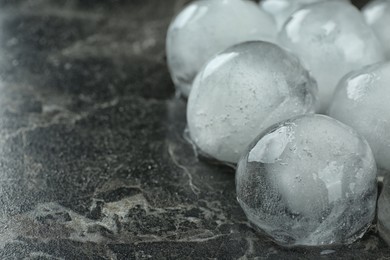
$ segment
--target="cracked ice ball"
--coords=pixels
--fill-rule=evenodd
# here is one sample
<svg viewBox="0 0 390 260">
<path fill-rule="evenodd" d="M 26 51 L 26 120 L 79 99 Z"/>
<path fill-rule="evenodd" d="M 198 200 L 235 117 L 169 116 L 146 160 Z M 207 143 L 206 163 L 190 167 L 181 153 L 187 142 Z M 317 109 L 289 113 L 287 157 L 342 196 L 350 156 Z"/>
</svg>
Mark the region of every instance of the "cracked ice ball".
<svg viewBox="0 0 390 260">
<path fill-rule="evenodd" d="M 317 80 L 319 89 L 320 106 L 317 110 L 322 113 L 326 111 L 338 82 L 344 75 L 353 70 L 361 68 L 363 66 L 375 63 L 384 59 L 384 53 L 381 45 L 371 28 L 366 24 L 361 13 L 353 6 L 347 2 L 343 1 L 327 1 L 309 5 L 294 13 L 289 21 L 284 25 L 279 37 L 280 44 L 300 57 L 302 61 Z"/>
<path fill-rule="evenodd" d="M 313 246 L 351 243 L 362 236 L 374 218 L 377 194 L 376 173 L 376 165 L 368 143 L 351 128 L 329 117 L 321 115 L 307 115 L 294 118 L 273 126 L 261 134 L 249 147 L 246 153 L 240 160 L 236 174 L 236 182 L 237 198 L 248 218 L 255 226 L 273 238 L 276 242 L 285 246 L 298 246 L 302 245 Z"/>
<path fill-rule="evenodd" d="M 329 108 L 328 115 L 352 127 L 367 139 L 373 152 L 379 169 L 390 171 L 390 83 L 390 62 L 372 65 L 361 69 L 349 74 L 341 80 L 335 93 L 334 98 Z"/>
<path fill-rule="evenodd" d="M 236 163 L 247 146 L 260 132 L 275 123 L 297 115 L 313 112 L 315 108 L 317 89 L 315 81 L 310 77 L 308 72 L 303 68 L 297 58 L 274 44 L 259 41 L 243 43 L 232 47 L 216 56 L 205 65 L 196 78 L 188 101 L 187 114 L 188 126 L 191 138 L 204 154 L 225 162 Z"/>
<path fill-rule="evenodd" d="M 186 7 L 172 22 L 168 30 L 166 49 L 168 65 L 173 81 L 176 87 L 184 96 L 188 96 L 191 88 L 192 82 L 194 78 L 204 64 L 211 58 L 219 52 L 233 45 L 247 41 L 256 40 L 275 41 L 276 35 L 276 27 L 272 17 L 268 14 L 258 8 L 255 3 L 249 1 L 237 0 L 202 0 L 195 1 Z"/>
<path fill-rule="evenodd" d="M 387 58 L 390 59 L 390 18 L 390 1 L 386 0 L 376 0 L 371 2 L 363 8 L 363 14 L 368 24 L 373 28 L 375 32 L 382 44 L 386 52 Z"/>
</svg>

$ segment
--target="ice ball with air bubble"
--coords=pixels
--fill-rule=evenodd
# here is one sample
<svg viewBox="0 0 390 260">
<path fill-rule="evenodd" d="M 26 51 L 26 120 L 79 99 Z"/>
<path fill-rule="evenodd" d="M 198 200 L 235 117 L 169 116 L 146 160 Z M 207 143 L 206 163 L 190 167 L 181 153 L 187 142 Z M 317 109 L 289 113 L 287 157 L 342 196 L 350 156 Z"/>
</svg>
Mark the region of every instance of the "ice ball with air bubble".
<svg viewBox="0 0 390 260">
<path fill-rule="evenodd" d="M 328 107 L 335 89 L 339 81 L 344 75 L 353 70 L 384 60 L 384 53 L 383 48 L 373 31 L 366 23 L 360 11 L 346 1 L 325 1 L 306 6 L 293 14 L 289 20 L 284 25 L 279 37 L 279 43 L 297 55 L 316 79 L 318 83 L 320 103 L 317 111 L 324 113 Z"/>
<path fill-rule="evenodd" d="M 249 147 L 239 162 L 236 174 L 236 182 L 237 198 L 248 218 L 255 227 L 269 235 L 278 243 L 285 246 L 321 246 L 335 244 L 349 244 L 362 236 L 370 225 L 375 215 L 377 193 L 376 172 L 376 164 L 370 148 L 365 139 L 359 135 L 351 128 L 332 118 L 321 115 L 304 115 L 277 124 L 262 133 Z"/>
<path fill-rule="evenodd" d="M 168 30 L 166 42 L 166 49 L 168 66 L 174 83 L 176 87 L 184 96 L 188 96 L 191 89 L 192 81 L 203 65 L 211 58 L 218 53 L 233 45 L 247 41 L 256 40 L 275 41 L 276 35 L 276 26 L 272 17 L 267 13 L 259 9 L 254 2 L 243 0 L 199 0 L 191 3 L 183 10 L 179 14 L 172 22 Z"/>
<path fill-rule="evenodd" d="M 232 163 L 237 163 L 240 157 L 247 146 L 260 132 L 275 123 L 299 115 L 314 112 L 317 98 L 317 87 L 315 82 L 296 57 L 274 44 L 258 41 L 243 43 L 232 47 L 216 56 L 205 65 L 196 78 L 188 101 L 187 112 L 187 118 L 190 137 L 203 153 L 220 161 Z"/>
</svg>

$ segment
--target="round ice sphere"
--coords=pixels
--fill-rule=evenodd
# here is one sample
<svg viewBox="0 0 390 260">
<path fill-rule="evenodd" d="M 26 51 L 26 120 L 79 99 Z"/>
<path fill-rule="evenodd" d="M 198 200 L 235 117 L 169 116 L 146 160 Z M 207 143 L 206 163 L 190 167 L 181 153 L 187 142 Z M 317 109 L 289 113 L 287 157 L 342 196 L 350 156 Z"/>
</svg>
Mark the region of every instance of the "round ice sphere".
<svg viewBox="0 0 390 260">
<path fill-rule="evenodd" d="M 233 45 L 247 41 L 256 40 L 275 41 L 277 31 L 275 23 L 270 15 L 259 9 L 254 2 L 240 0 L 202 0 L 193 2 L 184 9 L 172 22 L 168 30 L 166 48 L 168 66 L 174 83 L 177 88 L 184 96 L 188 96 L 194 78 L 204 64 L 211 58 L 219 52 Z"/>
<path fill-rule="evenodd" d="M 260 1 L 260 7 L 265 11 L 273 16 L 277 24 L 278 28 L 281 28 L 285 22 L 290 16 L 292 13 L 298 10 L 308 4 L 309 4 L 322 1 L 327 1 L 325 0 L 262 0 L 264 1 Z"/>
<path fill-rule="evenodd" d="M 379 168 L 390 171 L 390 102 L 390 62 L 372 65 L 350 73 L 341 80 L 335 93 L 334 98 L 329 108 L 328 115 L 352 127 L 366 138 L 370 145 Z"/>
<path fill-rule="evenodd" d="M 324 113 L 329 105 L 331 98 L 339 80 L 347 73 L 355 69 L 359 69 L 363 66 L 375 63 L 384 59 L 383 49 L 377 38 L 371 28 L 365 22 L 361 13 L 353 6 L 345 1 L 327 1 L 306 6 L 293 14 L 290 20 L 284 25 L 279 37 L 280 44 L 299 56 L 305 65 L 317 80 L 319 89 L 320 106 L 318 108 L 319 112 Z"/>
<path fill-rule="evenodd" d="M 371 2 L 363 8 L 363 13 L 366 20 L 369 25 L 373 28 L 375 32 L 382 44 L 386 52 L 387 59 L 390 59 L 390 1 L 386 0 L 376 0 Z"/>
<path fill-rule="evenodd" d="M 236 174 L 236 180 L 237 198 L 248 218 L 255 226 L 273 238 L 277 243 L 287 246 L 298 246 L 302 245 L 313 246 L 351 243 L 363 235 L 369 226 L 375 215 L 376 198 L 377 194 L 376 175 L 376 165 L 368 143 L 351 128 L 329 117 L 322 115 L 306 115 L 291 119 L 273 126 L 261 134 L 249 147 L 239 162 Z"/>
<path fill-rule="evenodd" d="M 384 180 L 384 183 L 382 191 L 378 201 L 378 223 L 377 225 L 380 236 L 390 245 L 390 178 L 386 177 Z"/>
<path fill-rule="evenodd" d="M 196 78 L 188 101 L 187 112 L 187 117 L 190 136 L 202 152 L 221 161 L 233 163 L 237 163 L 247 145 L 264 129 L 277 122 L 297 115 L 314 112 L 316 100 L 317 88 L 315 82 L 301 65 L 298 59 L 274 44 L 259 41 L 243 43 L 230 48 L 216 56 L 205 65 Z"/>
</svg>

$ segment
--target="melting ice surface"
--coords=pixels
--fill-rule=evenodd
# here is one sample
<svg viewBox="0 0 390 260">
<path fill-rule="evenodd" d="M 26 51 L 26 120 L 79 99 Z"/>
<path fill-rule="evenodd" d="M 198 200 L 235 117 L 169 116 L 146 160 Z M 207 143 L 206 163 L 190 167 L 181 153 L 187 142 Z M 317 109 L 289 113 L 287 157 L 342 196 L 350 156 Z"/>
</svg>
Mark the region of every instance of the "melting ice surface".
<svg viewBox="0 0 390 260">
<path fill-rule="evenodd" d="M 265 136 L 255 145 L 249 153 L 248 162 L 272 163 L 276 162 L 280 157 L 289 142 L 288 127 L 283 126 L 276 131 Z"/>
<path fill-rule="evenodd" d="M 328 112 L 330 116 L 339 120 L 352 127 L 367 139 L 373 152 L 379 168 L 390 172 L 390 107 L 389 103 L 390 97 L 390 62 L 386 62 L 365 67 L 351 73 L 342 79 L 336 91 Z"/>
<path fill-rule="evenodd" d="M 275 41 L 276 35 L 276 26 L 271 16 L 257 7 L 255 3 L 249 1 L 235 0 L 199 0 L 191 3 L 173 20 L 168 30 L 167 36 L 166 49 L 168 64 L 172 78 L 177 88 L 184 96 L 188 96 L 191 89 L 192 81 L 203 65 L 216 54 L 235 44 L 247 41 L 256 40 L 260 40 Z"/>
<path fill-rule="evenodd" d="M 339 81 L 344 75 L 353 70 L 384 60 L 384 54 L 383 47 L 372 30 L 366 23 L 361 13 L 356 8 L 346 1 L 324 1 L 318 3 L 307 5 L 292 14 L 291 18 L 284 24 L 279 36 L 279 43 L 300 57 L 305 66 L 317 81 L 319 89 L 319 94 L 320 102 L 317 111 L 324 114 L 332 98 L 333 93 Z"/>
<path fill-rule="evenodd" d="M 351 128 L 327 116 L 315 115 L 307 115 L 297 117 L 275 125 L 261 134 L 250 146 L 245 154 L 239 162 L 236 175 L 237 198 L 250 221 L 261 230 L 270 236 L 277 242 L 286 246 L 293 246 L 304 245 L 311 246 L 352 243 L 364 234 L 375 216 L 376 197 L 377 193 L 375 160 L 367 142 Z"/>
<path fill-rule="evenodd" d="M 203 153 L 223 162 L 237 163 L 244 150 L 259 133 L 276 122 L 295 116 L 308 113 L 313 113 L 315 108 L 317 91 L 316 83 L 302 66 L 298 59 L 274 44 L 259 41 L 243 43 L 232 47 L 216 56 L 205 65 L 196 78 L 188 101 L 187 112 L 188 126 L 191 138 Z M 284 144 L 268 144 L 275 148 L 275 153 Z M 263 160 L 274 160 L 270 155 Z M 259 147 L 259 152 L 264 148 Z"/>
</svg>

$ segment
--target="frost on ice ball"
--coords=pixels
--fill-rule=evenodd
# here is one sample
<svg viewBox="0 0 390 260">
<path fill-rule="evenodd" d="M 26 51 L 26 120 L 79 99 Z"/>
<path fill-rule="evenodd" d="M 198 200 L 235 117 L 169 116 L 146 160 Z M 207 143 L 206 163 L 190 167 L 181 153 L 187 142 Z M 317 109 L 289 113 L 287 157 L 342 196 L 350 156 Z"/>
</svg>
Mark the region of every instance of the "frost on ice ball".
<svg viewBox="0 0 390 260">
<path fill-rule="evenodd" d="M 369 3 L 368 5 L 364 7 L 363 12 L 365 18 L 368 24 L 373 28 L 375 32 L 382 44 L 385 49 L 388 60 L 390 57 L 390 1 L 386 0 L 376 0 Z"/>
<path fill-rule="evenodd" d="M 376 165 L 368 143 L 351 128 L 329 117 L 321 115 L 307 115 L 294 118 L 274 126 L 262 133 L 250 146 L 239 162 L 236 175 L 237 198 L 248 218 L 255 226 L 270 236 L 277 242 L 286 246 L 296 246 L 303 245 L 312 246 L 351 243 L 363 235 L 369 226 L 375 215 L 376 198 L 377 194 L 376 173 Z"/>
<path fill-rule="evenodd" d="M 377 226 L 378 226 L 379 233 L 384 240 L 390 245 L 390 178 L 385 178 L 385 179 L 383 187 L 382 192 L 378 201 L 378 222 Z"/>
<path fill-rule="evenodd" d="M 279 121 L 298 115 L 313 112 L 315 108 L 317 89 L 315 82 L 301 65 L 298 59 L 274 44 L 259 41 L 243 43 L 230 48 L 216 56 L 205 65 L 196 78 L 188 101 L 187 114 L 188 126 L 191 138 L 203 153 L 224 162 L 236 163 L 247 146 L 262 130 Z"/>
<path fill-rule="evenodd" d="M 274 41 L 276 37 L 276 25 L 271 16 L 258 8 L 255 3 L 249 1 L 239 0 L 200 0 L 192 3 L 185 8 L 173 21 L 168 29 L 166 50 L 169 69 L 175 85 L 184 96 L 188 96 L 193 79 L 204 64 L 217 53 L 233 45 L 243 42 L 253 40 L 259 40 Z"/>
<path fill-rule="evenodd" d="M 331 117 L 335 118 L 352 127 L 367 139 L 373 152 L 379 168 L 385 170 L 390 171 L 390 80 L 390 62 L 372 65 L 350 73 L 340 81 L 339 85 L 336 91 L 328 112 Z"/>
<path fill-rule="evenodd" d="M 309 4 L 322 1 L 327 1 L 325 0 L 262 0 L 264 1 L 260 1 L 260 7 L 265 11 L 271 14 L 275 19 L 277 23 L 278 28 L 281 28 L 286 20 L 287 20 L 292 13 L 298 10 L 308 4 Z"/>
<path fill-rule="evenodd" d="M 299 56 L 317 81 L 319 89 L 320 106 L 317 111 L 324 113 L 327 108 L 339 80 L 347 73 L 355 69 L 359 69 L 363 66 L 375 63 L 384 59 L 384 55 L 382 47 L 371 28 L 366 24 L 361 13 L 354 7 L 346 1 L 327 1 L 309 5 L 294 13 L 289 21 L 284 25 L 279 37 L 280 44 Z"/>
</svg>

